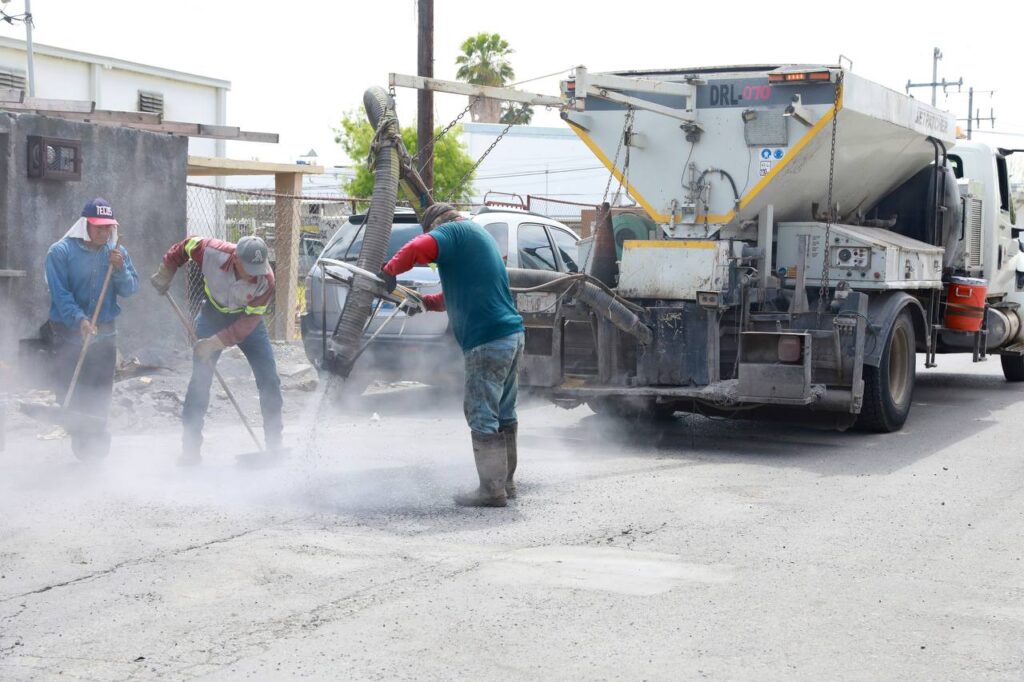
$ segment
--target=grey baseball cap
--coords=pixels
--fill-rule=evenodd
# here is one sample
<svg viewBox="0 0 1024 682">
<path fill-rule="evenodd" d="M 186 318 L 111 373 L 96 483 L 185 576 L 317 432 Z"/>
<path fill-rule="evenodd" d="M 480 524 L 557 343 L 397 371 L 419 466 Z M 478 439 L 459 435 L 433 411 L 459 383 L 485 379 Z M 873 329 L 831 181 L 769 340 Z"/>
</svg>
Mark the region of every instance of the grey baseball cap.
<svg viewBox="0 0 1024 682">
<path fill-rule="evenodd" d="M 236 246 L 235 254 L 241 263 L 244 271 L 251 276 L 264 276 L 270 274 L 271 270 L 268 247 L 264 241 L 258 237 L 247 236 L 240 239 Z"/>
</svg>

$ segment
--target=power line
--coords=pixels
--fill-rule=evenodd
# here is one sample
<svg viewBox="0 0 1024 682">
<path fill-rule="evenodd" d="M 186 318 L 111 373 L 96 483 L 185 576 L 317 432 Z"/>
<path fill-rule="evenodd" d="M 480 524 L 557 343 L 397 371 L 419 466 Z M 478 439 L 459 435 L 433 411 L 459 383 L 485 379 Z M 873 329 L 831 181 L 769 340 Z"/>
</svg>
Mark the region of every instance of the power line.
<svg viewBox="0 0 1024 682">
<path fill-rule="evenodd" d="M 557 174 L 603 170 L 604 166 L 593 166 L 589 167 L 567 169 L 545 170 L 541 170 L 530 172 L 507 173 L 503 174 L 485 175 L 477 176 L 476 180 L 510 178 L 536 176 L 542 176 L 548 174 Z"/>
</svg>

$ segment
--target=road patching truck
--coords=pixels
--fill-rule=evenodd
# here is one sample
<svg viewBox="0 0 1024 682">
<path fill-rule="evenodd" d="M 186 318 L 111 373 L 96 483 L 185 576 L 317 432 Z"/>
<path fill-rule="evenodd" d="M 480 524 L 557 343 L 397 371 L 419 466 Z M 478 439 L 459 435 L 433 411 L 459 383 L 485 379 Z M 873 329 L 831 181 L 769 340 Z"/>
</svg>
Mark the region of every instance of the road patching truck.
<svg viewBox="0 0 1024 682">
<path fill-rule="evenodd" d="M 840 65 L 758 65 L 594 74 L 577 66 L 557 99 L 560 115 L 657 226 L 644 238 L 617 242 L 610 218 L 601 221 L 577 258 L 585 272 L 576 276 L 512 271 L 510 276 L 527 329 L 521 382 L 565 407 L 586 403 L 599 413 L 653 417 L 683 410 L 722 415 L 802 411 L 824 414 L 840 429 L 854 425 L 882 432 L 901 429 L 911 409 L 918 352 L 932 368 L 943 353 L 970 353 L 976 362 L 999 354 L 1007 381 L 1024 381 L 1024 327 L 1019 303 L 1024 299 L 1024 264 L 1009 192 L 1006 151 L 958 138 L 953 115 L 868 80 Z M 391 84 L 502 98 L 553 106 L 552 97 L 392 74 Z"/>
</svg>

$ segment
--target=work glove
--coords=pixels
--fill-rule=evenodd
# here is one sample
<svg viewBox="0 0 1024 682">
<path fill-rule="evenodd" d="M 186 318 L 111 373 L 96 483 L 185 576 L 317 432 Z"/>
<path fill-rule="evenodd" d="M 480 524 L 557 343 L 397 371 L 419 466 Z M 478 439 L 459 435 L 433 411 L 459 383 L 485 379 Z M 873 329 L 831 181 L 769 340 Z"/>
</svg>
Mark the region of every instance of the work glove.
<svg viewBox="0 0 1024 682">
<path fill-rule="evenodd" d="M 201 360 L 205 361 L 210 359 L 212 355 L 224 349 L 227 346 L 215 335 L 210 337 L 199 339 L 194 346 L 194 350 L 196 354 Z"/>
<path fill-rule="evenodd" d="M 408 300 L 402 303 L 402 307 L 404 312 L 407 317 L 411 317 L 425 311 L 423 307 L 412 301 Z"/>
<path fill-rule="evenodd" d="M 384 291 L 389 294 L 395 290 L 397 286 L 397 277 L 382 270 L 378 273 L 378 277 L 382 280 Z"/>
<path fill-rule="evenodd" d="M 154 288 L 162 295 L 166 295 L 170 287 L 176 272 L 176 270 L 172 268 L 165 263 L 161 262 L 158 271 L 151 276 L 150 281 Z"/>
</svg>

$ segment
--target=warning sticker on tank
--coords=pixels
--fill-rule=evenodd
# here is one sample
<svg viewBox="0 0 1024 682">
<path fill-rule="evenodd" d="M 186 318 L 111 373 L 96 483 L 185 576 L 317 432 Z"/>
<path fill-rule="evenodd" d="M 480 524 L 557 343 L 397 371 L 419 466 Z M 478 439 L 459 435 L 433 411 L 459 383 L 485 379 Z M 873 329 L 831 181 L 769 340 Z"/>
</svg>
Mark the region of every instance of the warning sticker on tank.
<svg viewBox="0 0 1024 682">
<path fill-rule="evenodd" d="M 767 176 L 771 172 L 772 164 L 772 160 L 761 160 L 759 170 L 759 176 Z"/>
</svg>

